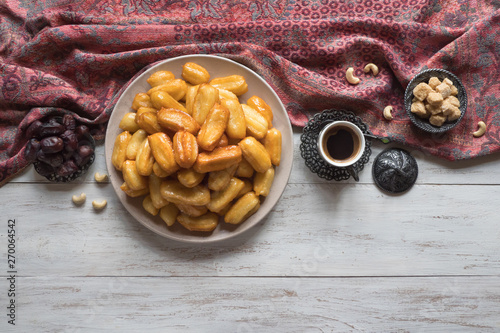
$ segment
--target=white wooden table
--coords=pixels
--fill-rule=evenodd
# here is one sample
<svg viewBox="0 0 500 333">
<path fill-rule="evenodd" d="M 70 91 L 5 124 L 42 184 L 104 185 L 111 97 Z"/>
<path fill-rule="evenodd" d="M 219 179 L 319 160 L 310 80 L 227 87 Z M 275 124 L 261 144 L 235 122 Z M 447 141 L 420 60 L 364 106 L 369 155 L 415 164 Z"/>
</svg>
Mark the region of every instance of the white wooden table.
<svg viewBox="0 0 500 333">
<path fill-rule="evenodd" d="M 403 195 L 386 195 L 373 184 L 371 168 L 374 157 L 388 146 L 373 141 L 371 160 L 360 175 L 360 181 L 328 182 L 311 173 L 300 156 L 300 129 L 294 129 L 294 164 L 289 183 L 280 201 L 265 221 L 241 236 L 223 242 L 200 246 L 175 242 L 156 235 L 131 218 L 117 199 L 110 184 L 98 184 L 93 179 L 94 172 L 106 172 L 103 145 L 98 146 L 95 163 L 83 179 L 71 184 L 50 184 L 30 168 L 0 189 L 1 214 L 0 247 L 3 259 L 0 265 L 0 332 L 358 332 L 499 332 L 500 325 L 500 155 L 459 162 L 444 161 L 407 148 L 418 159 L 419 176 L 414 187 Z M 8 266 L 9 220 L 15 221 L 15 274 Z M 71 195 L 87 193 L 87 203 L 80 208 L 72 204 Z M 109 206 L 97 214 L 90 203 L 95 199 L 107 199 Z M 15 300 L 15 326 L 9 324 L 9 301 Z M 7 296 L 13 285 L 15 297 Z"/>
</svg>

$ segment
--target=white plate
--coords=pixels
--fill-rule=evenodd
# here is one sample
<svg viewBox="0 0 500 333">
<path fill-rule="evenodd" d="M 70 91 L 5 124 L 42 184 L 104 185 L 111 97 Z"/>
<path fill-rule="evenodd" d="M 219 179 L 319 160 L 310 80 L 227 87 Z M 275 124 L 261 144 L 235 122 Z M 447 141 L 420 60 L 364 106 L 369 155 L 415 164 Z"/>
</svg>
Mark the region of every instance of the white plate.
<svg viewBox="0 0 500 333">
<path fill-rule="evenodd" d="M 217 241 L 230 238 L 240 234 L 254 226 L 264 219 L 279 200 L 286 186 L 291 172 L 293 156 L 293 135 L 291 125 L 284 106 L 275 92 L 260 76 L 245 66 L 226 58 L 209 55 L 189 55 L 169 59 L 154 65 L 135 79 L 127 88 L 119 98 L 110 117 L 107 129 L 105 143 L 106 163 L 111 182 L 117 195 L 127 211 L 143 225 L 157 234 L 172 239 L 185 242 L 202 243 Z M 212 78 L 238 74 L 244 76 L 248 85 L 248 92 L 240 97 L 240 101 L 246 101 L 249 97 L 256 95 L 260 97 L 272 108 L 274 116 L 273 126 L 282 132 L 282 150 L 281 163 L 276 169 L 275 178 L 270 193 L 262 202 L 260 209 L 248 219 L 237 226 L 229 225 L 221 221 L 216 229 L 212 233 L 192 232 L 188 231 L 177 222 L 172 227 L 168 227 L 159 216 L 152 216 L 142 208 L 143 197 L 137 198 L 129 198 L 120 188 L 123 182 L 122 174 L 114 168 L 111 162 L 111 156 L 116 136 L 123 131 L 117 126 L 125 113 L 133 111 L 131 107 L 135 95 L 140 92 L 146 92 L 150 87 L 146 80 L 153 72 L 161 70 L 168 70 L 174 73 L 176 77 L 181 77 L 182 66 L 187 62 L 195 62 L 208 70 Z"/>
</svg>

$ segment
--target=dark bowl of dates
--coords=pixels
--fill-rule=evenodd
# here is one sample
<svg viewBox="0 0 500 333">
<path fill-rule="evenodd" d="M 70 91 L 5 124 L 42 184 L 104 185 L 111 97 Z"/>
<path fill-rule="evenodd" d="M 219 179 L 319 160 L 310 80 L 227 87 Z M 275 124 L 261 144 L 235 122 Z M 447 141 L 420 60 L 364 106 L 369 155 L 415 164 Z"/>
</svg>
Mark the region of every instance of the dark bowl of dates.
<svg viewBox="0 0 500 333">
<path fill-rule="evenodd" d="M 94 161 L 95 157 L 95 142 L 90 132 L 89 127 L 83 124 L 78 124 L 72 115 L 68 115 L 61 116 L 50 116 L 44 119 L 33 122 L 27 130 L 27 135 L 30 139 L 27 145 L 25 153 L 27 159 L 33 161 L 34 167 L 37 173 L 51 181 L 56 182 L 67 182 L 72 181 L 85 174 Z"/>
<path fill-rule="evenodd" d="M 418 74 L 409 82 L 404 95 L 404 103 L 406 112 L 412 123 L 418 128 L 426 132 L 436 134 L 443 133 L 457 126 L 464 117 L 467 107 L 467 96 L 465 88 L 459 78 L 455 75 L 447 70 L 434 68 L 424 70 Z M 414 105 L 412 111 L 412 104 L 418 99 L 414 94 L 414 89 L 422 83 L 429 84 L 431 77 L 436 83 L 431 82 L 432 88 L 437 89 L 437 84 L 444 84 L 446 80 L 451 89 L 451 95 L 455 105 L 458 109 L 460 113 L 456 113 L 452 116 L 440 115 L 446 120 L 441 124 L 435 124 L 431 123 L 429 113 L 426 116 L 418 113 L 417 109 Z M 441 96 L 446 100 L 447 93 Z M 446 110 L 445 113 L 452 113 L 452 110 Z M 436 118 L 441 114 L 437 113 Z M 435 89 L 433 92 L 437 92 Z"/>
</svg>

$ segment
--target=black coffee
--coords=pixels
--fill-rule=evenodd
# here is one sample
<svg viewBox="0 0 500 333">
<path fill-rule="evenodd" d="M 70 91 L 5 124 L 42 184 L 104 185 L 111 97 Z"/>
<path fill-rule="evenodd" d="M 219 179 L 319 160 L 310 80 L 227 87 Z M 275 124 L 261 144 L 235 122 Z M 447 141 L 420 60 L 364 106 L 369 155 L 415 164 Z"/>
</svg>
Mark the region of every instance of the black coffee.
<svg viewBox="0 0 500 333">
<path fill-rule="evenodd" d="M 360 141 L 356 134 L 350 128 L 346 127 L 342 127 L 338 126 L 340 127 L 332 128 L 330 131 L 326 133 L 325 138 L 323 142 L 323 149 L 332 160 L 341 161 L 347 161 L 357 155 L 359 151 L 360 147 Z"/>
<path fill-rule="evenodd" d="M 349 131 L 343 129 L 339 129 L 336 133 L 329 136 L 327 140 L 327 150 L 330 155 L 333 159 L 340 160 L 344 160 L 349 158 L 353 154 L 354 150 L 354 141 L 353 137 Z"/>
</svg>

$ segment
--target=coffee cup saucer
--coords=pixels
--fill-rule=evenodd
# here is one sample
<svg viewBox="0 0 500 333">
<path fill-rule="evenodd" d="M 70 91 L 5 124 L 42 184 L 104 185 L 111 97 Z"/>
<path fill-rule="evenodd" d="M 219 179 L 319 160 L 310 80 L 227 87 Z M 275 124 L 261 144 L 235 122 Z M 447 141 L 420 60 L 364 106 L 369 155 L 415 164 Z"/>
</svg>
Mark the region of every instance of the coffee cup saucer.
<svg viewBox="0 0 500 333">
<path fill-rule="evenodd" d="M 346 167 L 337 167 L 325 162 L 319 153 L 317 147 L 317 143 L 320 132 L 326 125 L 334 121 L 344 120 L 353 123 L 359 127 L 363 133 L 371 134 L 366 124 L 362 121 L 360 117 L 356 116 L 353 112 L 344 110 L 329 109 L 321 112 L 315 115 L 311 118 L 303 129 L 300 147 L 301 155 L 304 160 L 306 165 L 312 172 L 317 174 L 321 179 L 341 181 L 351 178 L 352 170 Z M 363 169 L 365 165 L 369 160 L 371 153 L 371 140 L 367 139 L 362 157 L 355 163 L 351 167 L 359 174 Z"/>
</svg>

